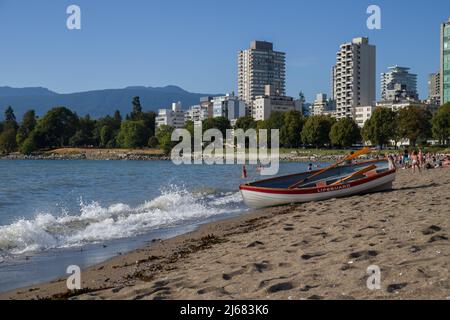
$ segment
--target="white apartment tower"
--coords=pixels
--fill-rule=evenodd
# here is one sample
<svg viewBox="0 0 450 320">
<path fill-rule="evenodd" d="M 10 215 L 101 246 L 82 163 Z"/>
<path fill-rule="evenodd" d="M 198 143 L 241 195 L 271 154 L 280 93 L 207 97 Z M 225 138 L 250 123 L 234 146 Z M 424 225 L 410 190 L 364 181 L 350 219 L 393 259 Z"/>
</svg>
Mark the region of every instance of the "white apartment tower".
<svg viewBox="0 0 450 320">
<path fill-rule="evenodd" d="M 389 71 L 381 74 L 381 97 L 383 101 L 387 101 L 404 100 L 408 99 L 413 100 L 418 100 L 417 83 L 417 75 L 409 72 L 409 68 L 397 66 L 393 66 L 388 68 Z"/>
<path fill-rule="evenodd" d="M 375 105 L 376 99 L 376 47 L 369 44 L 368 38 L 359 37 L 361 38 L 355 38 L 350 42 L 341 45 L 336 58 L 336 64 L 333 68 L 333 99 L 336 100 L 336 116 L 338 119 L 346 117 L 354 118 L 355 114 L 356 108 L 362 106 L 371 106 Z"/>
<path fill-rule="evenodd" d="M 253 41 L 249 49 L 240 51 L 238 55 L 238 95 L 239 99 L 244 101 L 250 106 L 255 97 L 265 95 L 265 85 L 271 85 L 279 96 L 285 96 L 285 53 L 274 51 L 272 43 L 263 41 Z"/>
</svg>

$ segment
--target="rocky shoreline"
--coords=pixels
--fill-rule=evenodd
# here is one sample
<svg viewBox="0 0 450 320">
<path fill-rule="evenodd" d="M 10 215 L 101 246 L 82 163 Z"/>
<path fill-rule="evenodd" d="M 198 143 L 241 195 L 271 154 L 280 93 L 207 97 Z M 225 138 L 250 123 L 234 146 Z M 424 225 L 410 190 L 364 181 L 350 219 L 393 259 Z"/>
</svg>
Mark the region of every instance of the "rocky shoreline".
<svg viewBox="0 0 450 320">
<path fill-rule="evenodd" d="M 99 161 L 170 161 L 172 157 L 161 154 L 151 154 L 128 152 L 81 152 L 79 153 L 43 153 L 31 155 L 25 155 L 16 153 L 7 155 L 0 155 L 0 160 L 38 160 L 61 161 L 88 160 Z M 279 161 L 282 162 L 331 162 L 343 157 L 340 155 L 311 155 L 309 156 L 293 154 L 280 154 Z"/>
<path fill-rule="evenodd" d="M 99 155 L 81 153 L 79 154 L 67 154 L 63 155 L 59 154 L 49 154 L 27 155 L 15 154 L 0 156 L 0 160 L 52 160 L 56 161 L 57 160 L 61 161 L 62 160 L 66 161 L 83 160 L 110 161 L 151 161 L 170 160 L 170 157 L 162 155 L 156 155 L 134 154 L 121 154 Z"/>
</svg>

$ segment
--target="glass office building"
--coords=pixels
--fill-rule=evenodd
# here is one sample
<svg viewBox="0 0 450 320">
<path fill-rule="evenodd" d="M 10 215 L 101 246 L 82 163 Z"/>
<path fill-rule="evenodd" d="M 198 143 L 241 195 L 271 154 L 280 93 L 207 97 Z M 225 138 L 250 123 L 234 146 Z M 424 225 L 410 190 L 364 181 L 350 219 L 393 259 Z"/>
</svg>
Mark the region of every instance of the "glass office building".
<svg viewBox="0 0 450 320">
<path fill-rule="evenodd" d="M 450 17 L 449 20 L 441 25 L 441 68 L 440 75 L 441 79 L 440 83 L 441 89 L 441 103 L 444 104 L 450 101 Z"/>
</svg>

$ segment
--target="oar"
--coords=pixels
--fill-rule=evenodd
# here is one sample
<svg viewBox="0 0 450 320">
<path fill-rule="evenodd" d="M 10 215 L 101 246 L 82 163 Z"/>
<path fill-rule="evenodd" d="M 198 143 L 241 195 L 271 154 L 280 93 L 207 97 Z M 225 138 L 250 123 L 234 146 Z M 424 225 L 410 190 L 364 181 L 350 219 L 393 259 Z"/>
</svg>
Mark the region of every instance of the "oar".
<svg viewBox="0 0 450 320">
<path fill-rule="evenodd" d="M 351 154 L 338 162 L 337 163 L 326 168 L 290 186 L 289 185 L 289 189 L 293 189 L 310 180 L 315 177 L 316 177 L 332 169 L 347 161 L 349 161 L 357 158 L 362 155 L 366 154 L 370 152 L 370 148 L 367 147 L 363 149 L 358 151 L 353 154 Z"/>
<path fill-rule="evenodd" d="M 331 184 L 330 186 L 332 186 L 340 184 L 353 178 L 357 176 L 373 170 L 377 168 L 377 166 L 375 165 L 371 165 L 371 166 L 364 168 L 338 181 Z"/>
</svg>

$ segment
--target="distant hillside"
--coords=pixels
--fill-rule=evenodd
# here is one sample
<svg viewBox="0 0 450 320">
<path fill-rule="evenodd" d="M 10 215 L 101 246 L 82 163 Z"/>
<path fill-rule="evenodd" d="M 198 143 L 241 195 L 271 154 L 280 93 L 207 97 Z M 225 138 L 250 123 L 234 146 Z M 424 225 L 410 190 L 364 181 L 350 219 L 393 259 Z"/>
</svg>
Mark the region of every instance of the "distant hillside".
<svg viewBox="0 0 450 320">
<path fill-rule="evenodd" d="M 58 94 L 56 93 L 51 91 L 46 88 L 38 87 L 22 88 L 0 87 L 0 98 L 7 97 L 11 97 L 32 96 L 54 96 Z"/>
<path fill-rule="evenodd" d="M 131 101 L 134 96 L 139 96 L 144 111 L 156 111 L 161 108 L 169 108 L 173 102 L 181 101 L 183 108 L 193 105 L 198 104 L 201 97 L 221 94 L 211 94 L 191 93 L 176 86 L 167 86 L 165 87 L 129 87 L 122 89 L 109 89 L 67 94 L 59 94 L 51 91 L 45 88 L 20 88 L 0 87 L 0 119 L 3 119 L 3 114 L 7 106 L 11 105 L 15 111 L 16 117 L 20 119 L 25 112 L 30 109 L 34 109 L 39 116 L 41 116 L 50 109 L 56 106 L 64 106 L 76 111 L 78 115 L 83 115 L 89 114 L 95 118 L 114 113 L 115 110 L 119 110 L 123 116 L 131 111 Z"/>
</svg>

